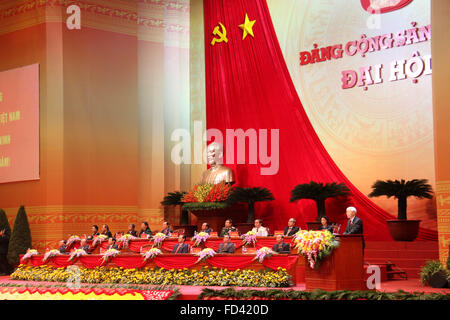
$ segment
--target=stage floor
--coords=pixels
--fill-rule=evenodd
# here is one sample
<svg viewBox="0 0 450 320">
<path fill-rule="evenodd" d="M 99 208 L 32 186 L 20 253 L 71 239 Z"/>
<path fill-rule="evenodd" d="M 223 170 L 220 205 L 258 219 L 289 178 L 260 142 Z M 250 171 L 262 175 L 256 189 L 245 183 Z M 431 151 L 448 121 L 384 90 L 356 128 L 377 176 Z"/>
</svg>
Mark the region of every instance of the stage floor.
<svg viewBox="0 0 450 320">
<path fill-rule="evenodd" d="M 387 292 L 394 292 L 401 290 L 412 293 L 415 292 L 450 294 L 450 288 L 441 289 L 423 286 L 419 279 L 411 279 L 407 280 L 397 280 L 382 282 L 380 291 Z M 228 287 L 207 286 L 209 287 L 197 286 L 174 286 L 180 290 L 180 295 L 177 300 L 195 300 L 204 288 L 217 289 L 224 289 Z M 0 279 L 0 284 L 23 285 L 49 285 L 49 286 L 58 284 L 63 285 L 66 283 L 50 282 L 30 282 L 26 281 L 10 280 L 8 276 L 2 276 Z M 283 290 L 297 290 L 302 291 L 306 289 L 304 283 L 297 286 L 286 288 L 277 288 Z M 235 287 L 236 290 L 246 290 L 244 289 L 261 290 L 272 289 L 274 288 L 248 287 Z M 101 284 L 97 285 L 101 287 Z"/>
</svg>

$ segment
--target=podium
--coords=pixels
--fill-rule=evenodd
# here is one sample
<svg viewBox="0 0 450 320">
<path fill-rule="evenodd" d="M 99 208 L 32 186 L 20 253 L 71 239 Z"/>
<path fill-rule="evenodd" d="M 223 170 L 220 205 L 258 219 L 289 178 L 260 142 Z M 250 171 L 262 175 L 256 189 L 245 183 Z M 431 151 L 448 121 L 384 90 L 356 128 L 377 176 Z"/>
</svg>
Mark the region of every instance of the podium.
<svg viewBox="0 0 450 320">
<path fill-rule="evenodd" d="M 367 290 L 364 279 L 364 271 L 363 256 L 362 239 L 362 235 L 340 235 L 336 238 L 340 241 L 340 246 L 332 251 L 331 255 L 322 260 L 317 269 L 311 269 L 308 262 L 305 257 L 305 283 L 307 292 L 317 289 L 321 289 L 329 291 L 342 290 Z"/>
</svg>

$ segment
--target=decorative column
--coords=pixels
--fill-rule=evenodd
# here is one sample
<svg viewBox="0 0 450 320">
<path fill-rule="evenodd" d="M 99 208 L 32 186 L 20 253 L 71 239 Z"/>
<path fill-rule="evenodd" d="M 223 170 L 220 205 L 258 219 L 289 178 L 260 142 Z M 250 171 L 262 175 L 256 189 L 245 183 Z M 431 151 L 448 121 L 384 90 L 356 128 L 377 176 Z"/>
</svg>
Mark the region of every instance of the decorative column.
<svg viewBox="0 0 450 320">
<path fill-rule="evenodd" d="M 431 16 L 433 37 L 432 42 L 433 68 L 433 98 L 434 120 L 435 150 L 436 190 L 437 214 L 439 245 L 439 253 L 440 261 L 445 265 L 449 253 L 450 237 L 450 137 L 449 133 L 450 123 L 450 110 L 448 107 L 448 101 L 450 101 L 450 92 L 448 89 L 450 86 L 450 62 L 448 58 L 450 54 L 450 43 L 448 40 L 448 17 L 450 14 L 450 2 L 447 0 L 432 0 L 431 5 L 432 16 Z"/>
</svg>

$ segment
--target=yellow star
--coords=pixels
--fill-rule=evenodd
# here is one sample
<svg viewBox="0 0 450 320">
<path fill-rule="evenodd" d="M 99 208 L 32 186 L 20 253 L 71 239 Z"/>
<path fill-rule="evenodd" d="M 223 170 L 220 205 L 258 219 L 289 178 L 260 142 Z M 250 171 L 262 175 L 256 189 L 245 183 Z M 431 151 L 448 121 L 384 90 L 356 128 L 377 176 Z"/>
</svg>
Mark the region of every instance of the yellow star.
<svg viewBox="0 0 450 320">
<path fill-rule="evenodd" d="M 257 20 L 250 21 L 246 12 L 245 16 L 245 20 L 243 24 L 242 24 L 238 26 L 243 30 L 243 40 L 246 38 L 247 34 L 250 34 L 253 38 L 254 36 L 252 28 L 256 21 Z"/>
</svg>

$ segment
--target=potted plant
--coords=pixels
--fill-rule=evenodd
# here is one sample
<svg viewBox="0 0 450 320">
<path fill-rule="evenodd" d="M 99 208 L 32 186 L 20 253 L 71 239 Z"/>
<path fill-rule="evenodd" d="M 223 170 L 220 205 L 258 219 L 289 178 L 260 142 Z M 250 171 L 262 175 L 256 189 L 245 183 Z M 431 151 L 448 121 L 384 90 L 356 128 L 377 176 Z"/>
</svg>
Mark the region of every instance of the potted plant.
<svg viewBox="0 0 450 320">
<path fill-rule="evenodd" d="M 236 187 L 232 192 L 229 197 L 227 201 L 228 203 L 232 204 L 240 202 L 246 203 L 248 204 L 247 217 L 247 223 L 253 223 L 255 218 L 255 211 L 254 206 L 256 202 L 270 201 L 274 200 L 273 195 L 269 189 L 258 187 L 246 188 Z"/>
<path fill-rule="evenodd" d="M 188 214 L 187 210 L 183 210 L 182 206 L 183 204 L 182 199 L 186 193 L 187 192 L 174 191 L 176 192 L 169 192 L 167 196 L 166 195 L 161 203 L 161 205 L 166 206 L 180 206 L 180 224 L 183 225 L 187 225 L 188 223 Z"/>
<path fill-rule="evenodd" d="M 342 197 L 350 195 L 350 190 L 342 183 L 335 183 L 337 182 L 323 184 L 325 183 L 311 181 L 311 182 L 304 184 L 300 184 L 294 187 L 294 188 L 291 192 L 290 202 L 294 202 L 303 199 L 307 199 L 314 200 L 316 204 L 317 210 L 317 217 L 316 221 L 312 222 L 307 222 L 308 229 L 313 230 L 317 230 L 320 225 L 320 219 L 326 215 L 325 206 L 325 201 L 329 198 Z"/>
<path fill-rule="evenodd" d="M 387 196 L 388 198 L 393 197 L 398 200 L 398 219 L 394 220 L 387 220 L 388 228 L 393 239 L 397 241 L 412 241 L 416 239 L 419 229 L 420 220 L 407 220 L 407 198 L 413 196 L 420 199 L 426 198 L 431 200 L 433 197 L 433 193 L 432 188 L 426 179 L 415 179 L 407 181 L 403 179 L 399 180 L 377 180 L 372 186 L 373 191 L 369 195 L 369 197 Z"/>
</svg>

